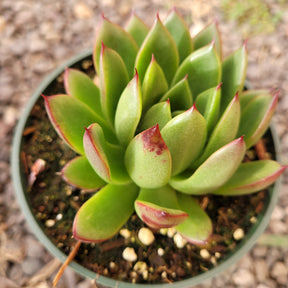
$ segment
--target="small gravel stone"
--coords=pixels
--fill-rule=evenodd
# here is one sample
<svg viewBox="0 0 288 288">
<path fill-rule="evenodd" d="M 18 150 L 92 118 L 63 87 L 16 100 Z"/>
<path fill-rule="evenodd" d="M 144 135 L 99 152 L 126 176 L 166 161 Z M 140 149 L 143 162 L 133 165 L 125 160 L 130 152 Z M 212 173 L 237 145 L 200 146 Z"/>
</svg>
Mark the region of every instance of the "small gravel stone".
<svg viewBox="0 0 288 288">
<path fill-rule="evenodd" d="M 157 252 L 159 256 L 163 256 L 165 252 L 163 248 L 159 248 L 158 247 Z"/>
<path fill-rule="evenodd" d="M 208 250 L 206 249 L 201 249 L 200 251 L 200 255 L 203 259 L 207 259 L 211 256 Z"/>
<path fill-rule="evenodd" d="M 255 271 L 256 279 L 260 282 L 264 282 L 269 272 L 267 264 L 265 260 L 263 259 L 258 259 L 260 260 L 256 260 L 255 263 L 254 268 L 255 266 Z"/>
<path fill-rule="evenodd" d="M 141 242 L 145 245 L 149 246 L 150 245 L 154 242 L 155 238 L 153 232 L 148 228 L 144 227 L 140 229 L 138 233 L 138 237 Z"/>
<path fill-rule="evenodd" d="M 271 276 L 277 280 L 277 281 L 280 285 L 284 285 L 288 283 L 288 271 L 286 265 L 282 262 L 276 262 L 273 266 L 271 273 Z"/>
<path fill-rule="evenodd" d="M 55 224 L 55 220 L 53 219 L 48 219 L 48 221 L 47 219 L 45 223 L 46 227 L 50 228 L 54 226 Z"/>
<path fill-rule="evenodd" d="M 233 273 L 232 278 L 233 282 L 240 287 L 255 287 L 255 282 L 254 275 L 249 270 L 244 268 L 240 268 L 235 272 Z"/>
<path fill-rule="evenodd" d="M 43 264 L 41 260 L 38 258 L 27 257 L 23 262 L 21 266 L 22 266 L 23 271 L 26 275 L 30 276 L 36 273 L 40 268 Z"/>
<path fill-rule="evenodd" d="M 178 249 L 179 247 L 180 249 L 184 247 L 187 243 L 187 240 L 182 237 L 179 233 L 176 233 L 173 238 L 174 242 Z"/>
<path fill-rule="evenodd" d="M 242 228 L 237 228 L 234 232 L 233 234 L 233 238 L 237 241 L 241 240 L 245 235 L 244 230 Z"/>
<path fill-rule="evenodd" d="M 147 266 L 146 262 L 141 261 L 137 261 L 139 262 L 136 262 L 133 268 L 133 270 L 141 274 L 143 274 L 144 271 L 147 271 Z"/>
<path fill-rule="evenodd" d="M 138 258 L 136 253 L 135 252 L 134 248 L 128 247 L 126 247 L 123 252 L 122 255 L 123 259 L 130 262 L 135 262 L 137 259 Z"/>
<path fill-rule="evenodd" d="M 131 231 L 130 231 L 127 229 L 121 229 L 119 233 L 120 233 L 120 234 L 123 238 L 128 239 L 130 236 L 131 238 Z"/>
</svg>

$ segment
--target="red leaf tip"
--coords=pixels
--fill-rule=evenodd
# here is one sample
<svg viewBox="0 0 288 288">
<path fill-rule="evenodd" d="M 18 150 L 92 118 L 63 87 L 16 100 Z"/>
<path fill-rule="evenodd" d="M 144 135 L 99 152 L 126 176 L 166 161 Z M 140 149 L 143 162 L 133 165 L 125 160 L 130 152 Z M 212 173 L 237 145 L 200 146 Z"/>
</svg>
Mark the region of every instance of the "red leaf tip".
<svg viewBox="0 0 288 288">
<path fill-rule="evenodd" d="M 222 82 L 218 84 L 216 88 L 216 91 L 220 90 L 220 89 L 223 84 L 223 82 Z"/>
<path fill-rule="evenodd" d="M 149 128 L 141 133 L 142 139 L 144 145 L 144 149 L 149 151 L 150 152 L 154 152 L 158 155 L 161 155 L 164 150 L 168 149 L 166 144 L 164 141 L 160 132 L 159 124 L 157 123 L 156 125 L 150 128 Z"/>
</svg>

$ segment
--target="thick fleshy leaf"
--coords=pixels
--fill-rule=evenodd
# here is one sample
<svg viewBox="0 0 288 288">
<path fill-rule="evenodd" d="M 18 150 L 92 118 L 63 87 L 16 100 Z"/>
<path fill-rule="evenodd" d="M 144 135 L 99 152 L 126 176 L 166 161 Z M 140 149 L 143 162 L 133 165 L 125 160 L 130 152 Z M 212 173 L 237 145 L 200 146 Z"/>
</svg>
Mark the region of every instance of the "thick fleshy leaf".
<svg viewBox="0 0 288 288">
<path fill-rule="evenodd" d="M 222 84 L 221 107 L 221 112 L 223 112 L 231 101 L 238 90 L 240 95 L 241 94 L 244 84 L 246 77 L 247 61 L 247 52 L 246 41 L 243 46 L 230 55 L 223 61 L 222 66 L 222 78 L 223 86 Z"/>
<path fill-rule="evenodd" d="M 166 123 L 172 119 L 170 103 L 168 99 L 166 102 L 161 102 L 154 105 L 147 111 L 141 122 L 140 127 L 140 131 L 142 131 L 152 127 L 158 123 L 160 131 L 166 124 Z"/>
<path fill-rule="evenodd" d="M 168 84 L 170 83 L 178 67 L 179 63 L 179 58 L 177 48 L 173 38 L 167 29 L 162 23 L 158 16 L 153 27 L 151 29 L 144 41 L 139 51 L 136 59 L 135 66 L 139 74 L 140 79 L 143 80 L 146 70 L 150 62 L 152 54 L 153 55 L 165 74 Z"/>
<path fill-rule="evenodd" d="M 138 76 L 137 71 L 134 77 L 129 83 L 123 92 L 119 100 L 117 107 L 115 118 L 115 126 L 116 134 L 121 144 L 127 145 L 131 141 L 134 136 L 137 127 L 140 120 L 142 109 L 142 96 L 141 87 Z"/>
<path fill-rule="evenodd" d="M 96 71 L 100 72 L 99 68 L 100 64 L 100 58 L 102 43 L 106 46 L 116 51 L 121 57 L 126 65 L 127 70 L 130 78 L 132 78 L 134 73 L 134 65 L 136 57 L 138 50 L 138 46 L 132 36 L 121 27 L 111 22 L 103 16 L 102 18 L 102 22 L 97 33 L 95 45 L 93 53 L 93 59 L 95 68 L 96 66 Z"/>
<path fill-rule="evenodd" d="M 173 227 L 179 224 L 188 218 L 188 214 L 180 210 L 175 190 L 167 185 L 156 189 L 150 189 L 142 188 L 136 201 L 135 202 L 135 209 L 137 213 L 141 220 L 151 227 L 156 229 Z"/>
<path fill-rule="evenodd" d="M 169 100 L 171 104 L 171 109 L 172 111 L 181 110 L 185 110 L 189 109 L 192 105 L 193 101 L 191 92 L 189 86 L 187 74 L 185 77 L 174 86 L 167 91 L 160 101 L 165 101 L 169 99 Z"/>
<path fill-rule="evenodd" d="M 189 214 L 189 218 L 179 225 L 174 228 L 189 242 L 195 244 L 205 244 L 209 238 L 212 233 L 213 229 L 212 222 L 208 215 L 200 206 L 197 200 L 190 196 L 178 193 L 178 202 L 182 210 Z"/>
<path fill-rule="evenodd" d="M 161 131 L 161 134 L 171 154 L 172 160 L 172 175 L 180 173 L 190 166 L 190 165 L 199 155 L 203 149 L 204 145 L 206 141 L 207 131 L 206 126 L 206 122 L 203 116 L 199 113 L 194 104 L 190 109 L 179 115 L 170 120 L 164 127 Z"/>
<path fill-rule="evenodd" d="M 239 97 L 241 109 L 241 112 L 243 112 L 246 108 L 249 103 L 254 100 L 256 96 L 266 94 L 264 95 L 271 94 L 271 91 L 264 89 L 258 90 L 247 90 L 240 94 Z"/>
<path fill-rule="evenodd" d="M 176 74 L 172 82 L 172 86 L 181 81 L 187 74 L 190 88 L 194 100 L 194 102 L 198 94 L 210 88 L 214 87 L 218 85 L 221 79 L 221 63 L 217 52 L 215 46 L 213 41 L 211 44 L 200 49 L 192 53 L 183 61 Z"/>
<path fill-rule="evenodd" d="M 168 89 L 168 85 L 164 74 L 163 71 L 159 65 L 156 61 L 154 57 L 154 55 L 152 55 L 152 59 L 146 71 L 143 82 L 142 86 L 143 96 L 143 111 L 145 111 L 158 101 L 162 96 Z"/>
<path fill-rule="evenodd" d="M 85 156 L 80 156 L 73 159 L 66 164 L 61 171 L 62 178 L 71 185 L 84 190 L 95 190 L 100 188 L 106 185 L 106 182 L 96 174 L 95 170 L 91 166 L 89 162 Z"/>
<path fill-rule="evenodd" d="M 184 193 L 194 195 L 200 195 L 214 192 L 230 179 L 237 169 L 242 161 L 246 150 L 246 146 L 242 136 L 221 148 L 212 154 L 190 177 L 184 174 L 172 177 L 169 182 L 172 187 L 177 190 Z"/>
<path fill-rule="evenodd" d="M 247 104 L 245 109 L 241 114 L 241 120 L 239 128 L 238 134 L 243 133 L 247 148 L 249 148 L 255 144 L 263 135 L 269 126 L 272 117 L 276 108 L 277 102 L 278 104 L 279 91 L 274 94 L 275 95 L 269 94 L 260 94 L 254 97 L 254 99 Z"/>
<path fill-rule="evenodd" d="M 66 68 L 64 76 L 64 82 L 66 93 L 78 99 L 83 103 L 90 107 L 95 113 L 102 116 L 102 113 L 100 97 L 100 92 L 99 88 L 95 85 L 93 81 L 88 75 L 84 73 L 79 70 L 68 68 Z"/>
<path fill-rule="evenodd" d="M 124 63 L 118 53 L 113 50 L 102 45 L 99 68 L 100 87 L 101 95 L 101 99 L 102 109 L 108 120 L 112 123 L 114 123 L 114 117 L 118 101 L 124 89 L 129 81 L 128 74 Z"/>
<path fill-rule="evenodd" d="M 128 175 L 124 166 L 124 152 L 122 147 L 108 143 L 105 138 L 102 129 L 97 123 L 93 123 L 86 129 L 83 139 L 85 154 L 90 164 L 99 176 L 105 181 L 109 183 L 118 184 L 129 183 L 131 180 Z"/>
<path fill-rule="evenodd" d="M 101 242 L 110 238 L 117 233 L 130 217 L 134 210 L 134 202 L 138 195 L 138 188 L 135 184 L 123 185 L 115 185 L 109 184 L 96 193 L 80 207 L 75 217 L 73 225 L 73 235 L 75 239 L 85 242 Z"/>
<path fill-rule="evenodd" d="M 126 27 L 126 31 L 133 37 L 139 47 L 141 47 L 142 44 L 149 31 L 149 27 L 138 17 L 136 16 L 134 12 L 132 12 L 131 16 L 128 23 Z"/>
<path fill-rule="evenodd" d="M 222 83 L 220 83 L 217 87 L 211 88 L 205 91 L 198 95 L 196 102 L 196 106 L 199 111 L 204 117 L 206 121 L 207 127 L 207 134 L 210 135 L 216 124 L 219 116 L 221 99 L 221 87 Z"/>
<path fill-rule="evenodd" d="M 135 136 L 128 146 L 125 155 L 125 165 L 130 176 L 139 187 L 146 188 L 158 188 L 167 184 L 170 178 L 172 165 L 171 156 L 166 144 L 161 135 L 158 124 Z"/>
<path fill-rule="evenodd" d="M 193 37 L 194 49 L 195 50 L 197 50 L 207 45 L 213 41 L 215 42 L 215 46 L 220 59 L 222 59 L 222 43 L 218 26 L 216 21 L 214 21 L 214 22 L 208 25 L 204 28 L 196 35 Z"/>
<path fill-rule="evenodd" d="M 240 114 L 241 116 L 239 98 L 237 93 L 229 105 L 217 124 L 211 135 L 204 151 L 200 158 L 191 166 L 195 168 L 202 164 L 211 154 L 233 140 L 236 137 L 240 121 Z"/>
<path fill-rule="evenodd" d="M 169 13 L 169 14 L 167 18 L 164 23 L 165 26 L 168 30 L 172 36 L 174 40 L 178 50 L 180 63 L 193 51 L 193 44 L 189 29 L 185 21 L 175 8 Z"/>
<path fill-rule="evenodd" d="M 115 141 L 115 137 L 111 131 L 100 117 L 91 109 L 86 105 L 76 98 L 69 96 L 70 95 L 58 94 L 60 95 L 48 96 L 43 96 L 45 101 L 45 107 L 50 120 L 60 137 L 75 151 L 80 154 L 84 154 L 83 145 L 83 136 L 85 131 L 83 127 L 88 126 L 92 123 L 96 122 L 101 125 L 108 140 Z"/>
<path fill-rule="evenodd" d="M 266 188 L 277 180 L 287 167 L 288 166 L 282 166 L 275 161 L 271 160 L 261 160 L 257 161 L 243 163 L 241 164 L 233 176 L 218 190 L 213 194 L 234 196 L 248 194 L 259 191 Z"/>
</svg>

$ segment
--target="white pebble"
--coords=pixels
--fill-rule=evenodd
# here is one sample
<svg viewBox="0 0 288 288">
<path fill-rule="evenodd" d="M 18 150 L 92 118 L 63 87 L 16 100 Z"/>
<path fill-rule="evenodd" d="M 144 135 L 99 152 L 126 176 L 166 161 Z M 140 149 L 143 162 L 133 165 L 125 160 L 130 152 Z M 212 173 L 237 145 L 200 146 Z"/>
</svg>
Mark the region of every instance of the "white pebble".
<svg viewBox="0 0 288 288">
<path fill-rule="evenodd" d="M 234 231 L 233 236 L 233 238 L 237 241 L 242 239 L 245 235 L 244 230 L 242 228 L 238 228 Z"/>
<path fill-rule="evenodd" d="M 257 218 L 254 216 L 253 215 L 250 219 L 250 223 L 255 224 L 257 223 Z"/>
<path fill-rule="evenodd" d="M 54 226 L 55 224 L 55 220 L 51 219 L 47 219 L 49 220 L 46 220 L 45 224 L 47 228 L 48 227 L 49 228 Z"/>
<path fill-rule="evenodd" d="M 167 231 L 167 235 L 170 239 L 171 238 L 176 234 L 176 232 L 175 228 L 168 228 Z"/>
<path fill-rule="evenodd" d="M 130 238 L 131 234 L 131 233 L 132 232 L 127 229 L 121 229 L 120 232 L 119 232 L 122 237 L 126 239 Z"/>
<path fill-rule="evenodd" d="M 162 279 L 166 279 L 167 277 L 167 272 L 165 271 L 164 270 L 161 274 Z"/>
<path fill-rule="evenodd" d="M 186 239 L 185 239 L 178 233 L 176 233 L 173 238 L 174 242 L 178 249 L 179 247 L 180 249 L 184 247 L 185 246 L 187 242 Z"/>
<path fill-rule="evenodd" d="M 137 259 L 137 254 L 135 252 L 134 248 L 128 247 L 126 247 L 123 252 L 122 255 L 123 259 L 130 262 L 135 262 Z"/>
<path fill-rule="evenodd" d="M 200 256 L 204 259 L 208 259 L 210 257 L 210 253 L 209 252 L 207 249 L 201 249 L 200 252 Z"/>
<path fill-rule="evenodd" d="M 144 271 L 147 271 L 147 266 L 146 262 L 140 261 L 139 261 L 134 265 L 133 270 L 141 274 L 143 274 Z"/>
<path fill-rule="evenodd" d="M 57 213 L 56 220 L 60 221 L 58 220 L 60 220 L 64 217 L 63 216 L 60 212 L 58 215 Z"/>
<path fill-rule="evenodd" d="M 163 256 L 165 252 L 163 248 L 158 248 L 157 252 L 159 256 Z"/>
<path fill-rule="evenodd" d="M 160 232 L 161 235 L 166 236 L 167 234 L 168 229 L 166 228 L 160 228 L 159 232 Z"/>
<path fill-rule="evenodd" d="M 215 252 L 215 257 L 219 259 L 221 257 L 221 253 L 219 252 Z"/>
<path fill-rule="evenodd" d="M 146 271 L 143 271 L 142 276 L 144 280 L 147 280 L 148 278 L 148 273 L 149 275 L 148 270 L 144 270 Z"/>
<path fill-rule="evenodd" d="M 144 228 L 146 227 L 142 228 L 141 228 L 138 233 L 138 237 L 141 242 L 145 245 L 150 245 L 154 242 L 155 238 L 153 233 L 152 232 L 149 228 Z"/>
</svg>

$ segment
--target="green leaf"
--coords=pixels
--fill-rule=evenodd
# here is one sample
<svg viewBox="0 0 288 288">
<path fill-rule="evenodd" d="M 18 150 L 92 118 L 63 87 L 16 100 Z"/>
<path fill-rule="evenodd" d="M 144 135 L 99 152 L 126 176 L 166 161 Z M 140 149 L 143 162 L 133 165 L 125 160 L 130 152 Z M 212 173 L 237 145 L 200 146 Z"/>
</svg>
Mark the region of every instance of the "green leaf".
<svg viewBox="0 0 288 288">
<path fill-rule="evenodd" d="M 135 208 L 136 212 L 142 221 L 146 223 L 149 226 L 156 229 L 173 227 L 179 224 L 185 220 L 188 216 L 188 214 L 180 210 L 175 190 L 174 190 L 169 186 L 168 185 L 155 189 L 149 189 L 143 188 L 141 189 L 138 197 L 135 202 Z"/>
<path fill-rule="evenodd" d="M 211 155 L 190 177 L 184 174 L 172 177 L 169 183 L 172 187 L 178 191 L 188 194 L 195 195 L 201 195 L 214 192 L 227 182 L 232 176 L 235 172 L 239 166 L 245 154 L 246 148 L 245 143 L 242 137 L 231 142 L 218 150 Z"/>
<path fill-rule="evenodd" d="M 252 90 L 242 91 L 244 92 L 239 95 L 240 104 L 241 108 L 241 112 L 245 110 L 248 104 L 252 101 L 253 101 L 256 96 L 266 94 L 271 94 L 269 90 L 264 89 L 258 90 L 258 89 L 256 90 Z"/>
<path fill-rule="evenodd" d="M 102 187 L 107 184 L 103 179 L 99 177 L 89 163 L 85 156 L 80 156 L 71 160 L 65 165 L 61 171 L 62 178 L 71 185 L 80 189 L 87 190 L 95 190 Z"/>
<path fill-rule="evenodd" d="M 138 17 L 136 16 L 134 12 L 132 12 L 131 16 L 128 23 L 126 27 L 126 31 L 133 37 L 139 48 L 142 44 L 149 31 L 149 27 Z"/>
<path fill-rule="evenodd" d="M 172 36 L 174 40 L 178 50 L 179 57 L 180 63 L 193 51 L 193 44 L 189 29 L 185 21 L 177 11 L 175 7 L 170 13 L 164 23 L 165 26 L 168 30 Z"/>
<path fill-rule="evenodd" d="M 221 113 L 225 110 L 227 106 L 233 98 L 237 91 L 241 94 L 246 76 L 247 62 L 247 52 L 246 41 L 243 46 L 230 55 L 223 61 L 222 66 L 222 79 L 223 85 L 222 85 L 221 108 Z"/>
<path fill-rule="evenodd" d="M 129 83 L 123 92 L 119 100 L 117 107 L 115 118 L 115 126 L 116 134 L 121 144 L 127 145 L 131 141 L 134 136 L 137 127 L 140 120 L 142 109 L 142 96 L 141 87 L 138 76 L 137 71 L 134 77 Z"/>
<path fill-rule="evenodd" d="M 117 186 L 117 185 L 108 184 L 84 203 L 78 211 L 74 220 L 73 227 L 73 235 L 75 239 L 85 242 L 101 242 L 107 240 L 117 233 L 130 217 L 134 210 L 134 202 L 138 194 L 138 190 L 137 186 L 133 184 Z"/>
<path fill-rule="evenodd" d="M 196 100 L 196 106 L 201 114 L 203 115 L 206 121 L 207 125 L 207 134 L 210 135 L 216 124 L 219 116 L 221 99 L 221 87 L 222 83 L 221 83 L 216 87 L 214 87 L 207 90 L 198 95 L 197 99 Z"/>
<path fill-rule="evenodd" d="M 80 154 L 84 155 L 83 144 L 83 136 L 85 131 L 83 127 L 88 126 L 92 123 L 96 122 L 100 124 L 104 131 L 106 137 L 111 141 L 115 141 L 115 137 L 111 131 L 107 126 L 103 120 L 91 109 L 86 105 L 76 98 L 67 95 L 61 94 L 51 96 L 43 96 L 45 101 L 45 107 L 50 120 L 58 134 L 73 150 Z"/>
<path fill-rule="evenodd" d="M 118 184 L 125 184 L 131 181 L 126 171 L 124 164 L 124 152 L 122 147 L 108 143 L 105 138 L 102 129 L 97 123 L 93 123 L 86 129 L 83 139 L 85 154 L 90 164 L 99 176 L 105 181 L 109 183 Z"/>
<path fill-rule="evenodd" d="M 171 154 L 172 160 L 172 175 L 178 174 L 188 168 L 193 161 L 198 157 L 202 150 L 205 144 L 207 135 L 206 122 L 202 115 L 196 109 L 194 104 L 190 109 L 179 115 L 170 120 L 164 127 L 161 131 L 161 134 Z"/>
<path fill-rule="evenodd" d="M 172 82 L 172 86 L 181 81 L 187 74 L 190 89 L 194 100 L 196 99 L 197 95 L 206 90 L 210 88 L 214 87 L 218 85 L 221 79 L 221 63 L 215 47 L 214 43 L 213 43 L 192 53 L 183 61 L 176 74 Z"/>
<path fill-rule="evenodd" d="M 129 80 L 127 71 L 124 63 L 118 53 L 111 49 L 106 47 L 103 44 L 101 52 L 99 68 L 99 74 L 101 97 L 101 102 L 103 111 L 110 123 L 114 123 L 114 117 L 118 101 L 121 95 Z"/>
<path fill-rule="evenodd" d="M 261 160 L 257 161 L 242 163 L 234 174 L 226 184 L 212 194 L 235 196 L 248 194 L 256 192 L 262 190 L 266 188 L 276 181 L 285 170 L 288 166 L 282 166 L 275 161 L 271 160 Z"/>
<path fill-rule="evenodd" d="M 276 108 L 278 102 L 279 92 L 278 90 L 274 95 L 270 94 L 260 94 L 255 96 L 254 99 L 247 104 L 245 108 L 242 112 L 240 125 L 239 126 L 239 130 L 237 134 L 244 133 L 240 135 L 245 135 L 244 139 L 248 148 L 252 147 L 263 135 L 269 126 L 272 117 Z"/>
<path fill-rule="evenodd" d="M 223 146 L 232 141 L 236 137 L 240 121 L 240 113 L 241 115 L 239 99 L 237 93 L 220 119 L 212 133 L 204 151 L 200 158 L 191 166 L 195 168 L 201 164 L 214 152 Z"/>
<path fill-rule="evenodd" d="M 100 92 L 98 87 L 94 83 L 91 78 L 84 73 L 76 69 L 66 68 L 64 76 L 64 82 L 66 93 L 78 99 L 92 109 L 95 113 L 99 115 L 103 118 L 100 99 Z"/>
<path fill-rule="evenodd" d="M 94 65 L 99 74 L 100 56 L 102 48 L 102 42 L 106 46 L 116 51 L 121 57 L 126 65 L 127 70 L 130 78 L 132 78 L 134 73 L 134 65 L 136 57 L 138 50 L 138 46 L 132 36 L 121 27 L 111 22 L 106 18 L 102 14 L 102 22 L 98 30 L 95 44 L 93 54 Z"/>
<path fill-rule="evenodd" d="M 168 89 L 168 85 L 164 74 L 163 71 L 159 65 L 156 61 L 154 57 L 154 55 L 152 55 L 152 59 L 146 71 L 142 86 L 143 96 L 143 111 L 145 111 L 157 102 L 158 102 L 161 97 Z"/>
<path fill-rule="evenodd" d="M 146 70 L 150 62 L 152 53 L 157 61 L 164 72 L 169 85 L 178 67 L 179 63 L 179 58 L 177 48 L 175 43 L 172 37 L 169 32 L 162 23 L 158 16 L 153 27 L 152 27 L 144 41 L 139 51 L 136 59 L 135 66 L 139 74 L 140 79 L 143 80 Z"/>
<path fill-rule="evenodd" d="M 172 111 L 181 110 L 186 110 L 190 108 L 192 106 L 193 102 L 192 95 L 189 86 L 187 74 L 185 77 L 174 86 L 167 91 L 160 101 L 165 101 L 169 100 L 171 104 L 171 109 Z"/>
<path fill-rule="evenodd" d="M 220 58 L 221 60 L 222 58 L 222 43 L 220 35 L 220 32 L 216 21 L 214 21 L 214 22 L 208 25 L 204 28 L 196 35 L 195 35 L 193 39 L 194 45 L 194 50 L 197 50 L 207 45 L 213 41 L 214 41 L 215 45 L 215 47 Z"/>
<path fill-rule="evenodd" d="M 200 206 L 197 200 L 191 196 L 185 195 L 178 193 L 178 201 L 181 208 L 184 211 L 189 214 L 189 218 L 179 225 L 174 228 L 186 239 L 191 243 L 196 244 L 205 244 L 209 238 L 212 233 L 213 229 L 212 222 L 207 214 Z"/>
<path fill-rule="evenodd" d="M 159 126 L 155 125 L 134 137 L 128 146 L 125 155 L 125 164 L 129 175 L 138 186 L 142 188 L 158 188 L 167 184 L 170 178 L 172 165 L 171 160 L 171 155 L 160 133 Z"/>
<path fill-rule="evenodd" d="M 172 119 L 171 112 L 170 103 L 168 100 L 165 102 L 161 102 L 154 105 L 147 111 L 140 124 L 140 131 L 142 131 L 152 127 L 158 123 L 160 131 L 166 124 L 166 123 Z"/>
</svg>

